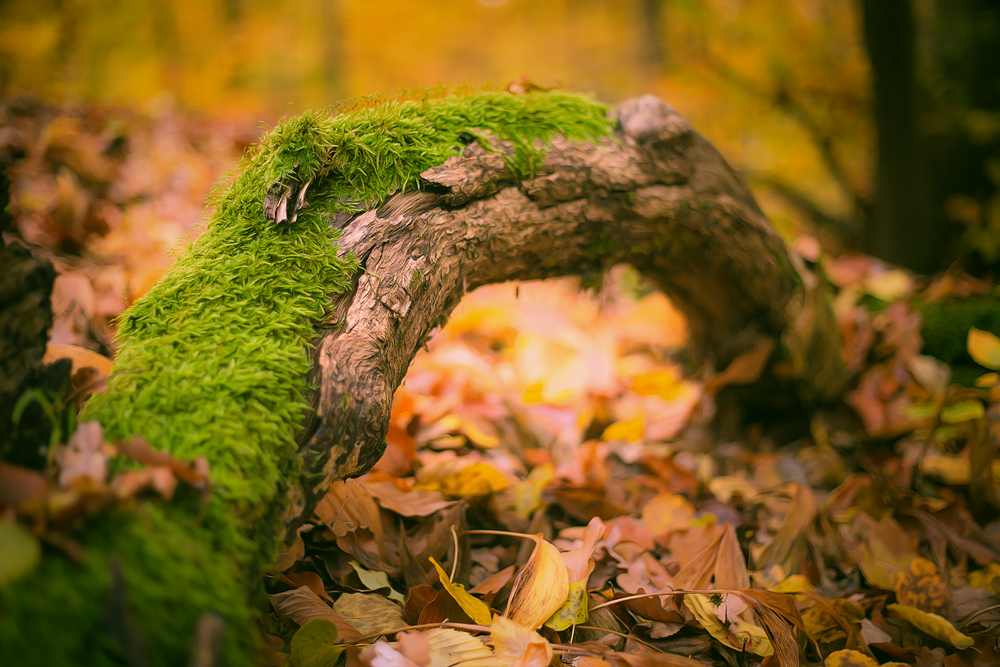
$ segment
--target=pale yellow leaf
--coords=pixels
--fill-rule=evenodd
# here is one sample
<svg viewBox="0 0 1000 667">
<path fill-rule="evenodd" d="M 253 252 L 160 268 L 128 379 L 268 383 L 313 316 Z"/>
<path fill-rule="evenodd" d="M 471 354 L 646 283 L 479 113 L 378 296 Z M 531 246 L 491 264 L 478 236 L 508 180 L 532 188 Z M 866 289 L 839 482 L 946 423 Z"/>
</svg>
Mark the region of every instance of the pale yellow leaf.
<svg viewBox="0 0 1000 667">
<path fill-rule="evenodd" d="M 492 616 L 486 604 L 466 591 L 463 585 L 452 583 L 448 575 L 434 558 L 429 558 L 438 573 L 439 579 L 447 592 L 472 619 L 476 623 L 482 625 L 489 625 Z"/>
<path fill-rule="evenodd" d="M 902 617 L 912 625 L 921 631 L 935 638 L 949 643 L 959 649 L 971 648 L 975 643 L 972 638 L 960 632 L 945 618 L 937 614 L 926 612 L 911 606 L 899 604 L 888 604 L 887 608 Z"/>
<path fill-rule="evenodd" d="M 967 348 L 970 355 L 977 363 L 993 370 L 1000 370 L 1000 338 L 989 332 L 980 330 L 973 327 L 969 331 L 967 341 Z"/>
<path fill-rule="evenodd" d="M 569 583 L 567 569 L 562 556 L 555 546 L 541 538 L 540 534 L 535 536 L 536 546 L 524 568 L 518 575 L 513 585 L 505 617 L 525 627 L 536 628 L 540 626 L 547 620 L 566 602 L 569 592 Z"/>
</svg>

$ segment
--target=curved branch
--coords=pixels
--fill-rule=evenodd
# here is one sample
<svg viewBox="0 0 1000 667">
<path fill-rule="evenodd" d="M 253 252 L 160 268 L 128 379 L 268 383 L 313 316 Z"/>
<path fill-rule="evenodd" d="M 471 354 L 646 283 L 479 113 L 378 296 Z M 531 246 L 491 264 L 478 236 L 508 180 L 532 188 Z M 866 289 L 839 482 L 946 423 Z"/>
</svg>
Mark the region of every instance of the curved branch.
<svg viewBox="0 0 1000 667">
<path fill-rule="evenodd" d="M 473 143 L 462 154 L 422 174 L 424 190 L 394 195 L 376 209 L 330 221 L 343 231 L 339 253 L 358 257 L 362 270 L 350 291 L 335 302 L 336 323 L 317 343 L 314 371 L 316 411 L 299 439 L 309 475 L 305 499 L 288 515 L 301 515 L 333 480 L 364 473 L 383 453 L 393 394 L 432 328 L 442 323 L 467 291 L 488 283 L 586 273 L 626 261 L 653 280 L 687 314 L 694 336 L 717 360 L 724 362 L 740 351 L 734 344 L 747 329 L 782 340 L 779 362 L 771 369 L 809 400 L 824 400 L 837 394 L 844 380 L 835 327 L 822 282 L 809 272 L 768 223 L 744 184 L 714 148 L 669 106 L 653 96 L 627 101 L 617 109 L 618 130 L 613 138 L 596 143 L 557 141 L 548 147 L 544 168 L 535 177 L 517 183 L 508 171 L 503 147 L 492 153 Z"/>
</svg>

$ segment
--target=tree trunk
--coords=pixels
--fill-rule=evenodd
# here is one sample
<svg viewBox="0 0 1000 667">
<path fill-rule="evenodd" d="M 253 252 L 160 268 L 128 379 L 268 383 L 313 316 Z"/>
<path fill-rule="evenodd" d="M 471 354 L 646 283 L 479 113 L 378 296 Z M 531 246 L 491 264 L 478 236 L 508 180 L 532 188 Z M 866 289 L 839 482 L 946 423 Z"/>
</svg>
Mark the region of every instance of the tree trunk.
<svg viewBox="0 0 1000 667">
<path fill-rule="evenodd" d="M 844 382 L 838 335 L 823 283 L 783 244 L 733 169 L 672 108 L 650 95 L 618 107 L 609 137 L 600 106 L 570 95 L 540 93 L 536 96 L 479 95 L 469 107 L 449 99 L 397 107 L 398 123 L 391 127 L 363 111 L 348 128 L 306 115 L 274 130 L 221 199 L 207 231 L 155 288 L 124 315 L 115 378 L 85 409 L 84 418 L 100 418 L 111 438 L 147 437 L 152 445 L 184 457 L 207 456 L 216 487 L 206 505 L 190 494 L 162 504 L 134 503 L 90 521 L 75 536 L 89 555 L 81 566 L 58 552 L 47 552 L 36 569 L 0 590 L 0 664 L 181 664 L 190 658 L 198 625 L 218 612 L 228 625 L 221 664 L 243 664 L 253 652 L 253 612 L 261 576 L 283 535 L 293 535 L 333 480 L 366 472 L 383 452 L 392 398 L 416 352 L 468 290 L 492 282 L 598 272 L 614 263 L 629 262 L 659 285 L 683 309 L 706 358 L 721 366 L 765 336 L 779 341 L 766 376 L 812 402 L 837 397 Z M 330 215 L 328 224 L 341 231 L 337 260 L 330 248 L 327 221 L 318 211 L 346 208 L 330 178 L 349 180 L 341 148 L 364 132 L 379 141 L 391 130 L 400 155 L 422 141 L 419 189 L 384 196 L 368 211 Z M 461 138 L 454 118 L 507 130 L 507 138 L 549 137 L 543 165 L 527 178 L 513 176 L 535 145 L 472 141 L 461 153 L 426 169 L 428 156 L 447 155 Z M 304 351 L 325 292 L 333 291 L 353 260 L 361 265 L 350 287 L 335 298 L 327 327 L 316 342 L 311 377 Z M 298 427 L 297 450 L 293 443 L 301 395 L 309 385 L 314 412 Z M 604 138 L 573 142 L 554 137 L 556 132 Z"/>
<path fill-rule="evenodd" d="M 874 197 L 867 232 L 869 253 L 920 272 L 929 272 L 939 265 L 939 240 L 936 227 L 937 216 L 933 203 L 919 125 L 916 49 L 916 24 L 911 0 L 863 0 L 864 37 L 872 68 L 872 83 L 877 154 Z"/>
</svg>

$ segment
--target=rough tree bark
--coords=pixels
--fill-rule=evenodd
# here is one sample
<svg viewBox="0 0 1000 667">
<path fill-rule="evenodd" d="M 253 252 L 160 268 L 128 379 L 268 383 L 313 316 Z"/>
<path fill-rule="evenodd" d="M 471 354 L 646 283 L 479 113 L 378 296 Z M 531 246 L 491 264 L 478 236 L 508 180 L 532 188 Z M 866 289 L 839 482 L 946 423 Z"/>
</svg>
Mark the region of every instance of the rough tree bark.
<svg viewBox="0 0 1000 667">
<path fill-rule="evenodd" d="M 422 174 L 424 189 L 395 195 L 374 209 L 330 221 L 343 232 L 339 253 L 356 255 L 362 267 L 351 290 L 336 301 L 339 325 L 324 334 L 317 345 L 313 382 L 319 387 L 312 402 L 316 409 L 299 440 L 310 475 L 304 497 L 290 503 L 285 517 L 291 529 L 297 527 L 332 480 L 358 475 L 369 469 L 382 455 L 393 396 L 414 356 L 435 326 L 442 324 L 465 292 L 485 284 L 591 272 L 626 261 L 653 280 L 686 313 L 696 342 L 719 364 L 724 364 L 762 335 L 781 339 L 770 373 L 812 403 L 838 396 L 844 380 L 835 325 L 823 283 L 782 240 L 767 221 L 743 182 L 712 146 L 669 106 L 651 95 L 623 103 L 617 110 L 618 128 L 614 137 L 592 145 L 557 141 L 548 148 L 544 168 L 533 178 L 518 183 L 511 178 L 502 152 L 487 152 L 474 142 L 460 155 Z"/>
</svg>

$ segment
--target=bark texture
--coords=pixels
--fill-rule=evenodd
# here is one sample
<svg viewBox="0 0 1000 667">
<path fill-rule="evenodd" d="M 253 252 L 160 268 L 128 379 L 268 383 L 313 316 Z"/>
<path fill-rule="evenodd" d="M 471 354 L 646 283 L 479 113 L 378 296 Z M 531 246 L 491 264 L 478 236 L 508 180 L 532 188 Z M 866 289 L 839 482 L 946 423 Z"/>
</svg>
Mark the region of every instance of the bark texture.
<svg viewBox="0 0 1000 667">
<path fill-rule="evenodd" d="M 774 231 L 739 177 L 711 145 L 666 103 L 650 95 L 620 105 L 614 137 L 593 144 L 557 141 L 547 148 L 545 164 L 533 178 L 516 182 L 507 167 L 506 146 L 490 152 L 473 142 L 462 154 L 422 174 L 423 190 L 396 194 L 376 208 L 353 216 L 342 214 L 329 222 L 342 231 L 339 253 L 358 257 L 361 267 L 352 289 L 336 301 L 336 320 L 318 342 L 314 367 L 315 411 L 299 437 L 309 476 L 304 493 L 288 509 L 286 520 L 294 527 L 332 480 L 361 474 L 370 468 L 383 452 L 392 398 L 411 361 L 434 327 L 443 323 L 465 292 L 485 284 L 593 272 L 626 261 L 657 283 L 688 316 L 695 341 L 721 366 L 760 334 L 780 340 L 770 372 L 810 401 L 823 401 L 838 395 L 844 380 L 835 325 L 823 284 Z"/>
</svg>

